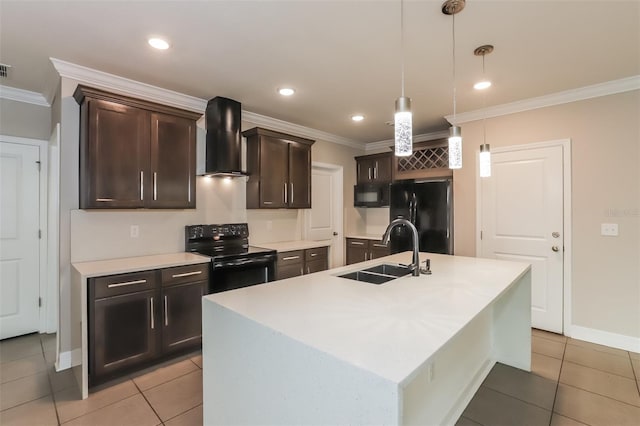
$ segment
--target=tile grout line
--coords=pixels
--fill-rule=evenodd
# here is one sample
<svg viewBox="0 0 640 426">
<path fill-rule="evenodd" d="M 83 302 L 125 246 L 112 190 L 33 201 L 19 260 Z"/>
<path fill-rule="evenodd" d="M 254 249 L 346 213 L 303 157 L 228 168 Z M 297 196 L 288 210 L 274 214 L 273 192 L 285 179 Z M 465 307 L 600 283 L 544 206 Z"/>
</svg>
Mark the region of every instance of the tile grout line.
<svg viewBox="0 0 640 426">
<path fill-rule="evenodd" d="M 631 357 L 631 356 L 630 352 L 627 352 L 629 359 L 636 384 L 636 387 L 640 395 L 640 375 L 639 377 L 640 372 L 637 372 L 634 366 L 633 360 Z"/>
<path fill-rule="evenodd" d="M 566 349 L 567 344 L 565 343 L 562 356 L 561 363 L 556 383 L 556 387 L 553 402 L 551 409 L 551 414 L 549 426 L 551 426 L 551 423 L 555 409 L 558 393 L 560 381 L 560 378 L 562 373 L 562 369 L 565 361 L 564 360 Z"/>
<path fill-rule="evenodd" d="M 160 421 L 160 424 L 164 425 L 164 423 L 162 419 L 153 406 L 147 398 L 143 391 L 142 391 L 134 380 L 132 380 L 133 383 L 136 388 L 142 396 L 143 397 L 145 401 Z"/>
<path fill-rule="evenodd" d="M 59 415 L 57 406 L 55 402 L 55 398 L 53 386 L 50 374 L 49 375 L 49 370 L 48 366 L 46 371 L 47 375 L 47 379 L 49 386 L 52 404 L 56 415 L 57 425 L 61 425 L 60 417 Z M 43 359 L 44 357 L 44 347 L 42 346 L 43 352 Z M 46 363 L 46 358 L 45 360 L 45 365 Z M 42 344 L 42 340 L 41 339 L 41 344 Z"/>
<path fill-rule="evenodd" d="M 492 391 L 498 393 L 516 400 L 526 404 L 540 409 L 549 412 L 553 413 L 552 411 L 539 405 L 533 403 L 522 399 L 515 396 L 496 389 L 490 387 L 483 384 L 483 385 L 480 386 L 483 387 Z"/>
<path fill-rule="evenodd" d="M 570 363 L 583 367 L 588 368 L 619 377 L 631 380 L 635 380 L 632 378 L 606 370 L 601 369 L 593 366 L 579 363 L 580 362 L 566 360 L 566 361 L 563 358 L 562 363 L 566 362 Z M 633 371 L 633 365 L 632 367 L 632 373 Z"/>
</svg>

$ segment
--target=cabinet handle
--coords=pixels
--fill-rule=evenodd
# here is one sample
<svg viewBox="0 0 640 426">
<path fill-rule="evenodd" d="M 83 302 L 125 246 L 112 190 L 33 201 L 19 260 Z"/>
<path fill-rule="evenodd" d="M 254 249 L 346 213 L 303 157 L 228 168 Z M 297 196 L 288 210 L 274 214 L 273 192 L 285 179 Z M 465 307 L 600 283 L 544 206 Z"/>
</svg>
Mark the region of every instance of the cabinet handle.
<svg viewBox="0 0 640 426">
<path fill-rule="evenodd" d="M 307 274 L 311 273 L 310 272 L 310 268 L 311 267 L 307 266 Z"/>
<path fill-rule="evenodd" d="M 369 166 L 368 171 L 368 179 L 371 180 L 372 178 L 371 173 L 371 169 Z"/>
<path fill-rule="evenodd" d="M 141 279 L 143 280 L 137 280 L 125 282 L 110 284 L 109 283 L 108 288 L 114 288 L 118 287 L 125 286 L 140 284 L 146 283 L 148 281 L 145 279 Z"/>
<path fill-rule="evenodd" d="M 151 325 L 151 329 L 153 329 L 155 328 L 154 313 L 154 299 L 152 296 L 150 299 L 150 307 Z"/>
<path fill-rule="evenodd" d="M 154 172 L 153 175 L 153 200 L 156 201 L 157 199 L 157 172 Z"/>
<path fill-rule="evenodd" d="M 191 177 L 189 177 L 188 184 L 188 189 L 187 187 L 188 193 L 188 202 L 191 203 Z"/>
<path fill-rule="evenodd" d="M 349 244 L 354 245 L 359 245 L 361 246 L 365 244 L 362 242 L 353 241 Z"/>
<path fill-rule="evenodd" d="M 375 247 L 379 247 L 386 248 L 387 246 L 383 244 L 378 244 L 374 243 L 373 246 Z"/>
<path fill-rule="evenodd" d="M 359 180 L 360 176 L 360 165 L 358 162 L 357 167 L 357 180 Z"/>
<path fill-rule="evenodd" d="M 288 201 L 288 194 L 287 192 L 288 186 L 286 182 L 284 184 L 284 202 L 286 205 Z"/>
<path fill-rule="evenodd" d="M 144 187 L 144 172 L 142 171 L 140 171 L 140 200 L 143 201 L 144 199 L 144 191 L 143 193 Z"/>
<path fill-rule="evenodd" d="M 376 160 L 374 170 L 374 179 L 377 179 L 377 177 L 378 163 Z"/>
<path fill-rule="evenodd" d="M 169 325 L 168 318 L 168 304 L 167 295 L 165 295 L 164 298 L 164 312 L 165 326 L 167 326 Z"/>
<path fill-rule="evenodd" d="M 300 275 L 304 275 L 304 270 L 302 266 L 300 268 Z"/>
<path fill-rule="evenodd" d="M 301 257 L 296 255 L 297 256 L 291 256 L 283 257 L 282 261 L 291 260 L 298 259 Z"/>
<path fill-rule="evenodd" d="M 317 253 L 311 253 L 310 256 L 313 257 L 317 256 Z"/>
<path fill-rule="evenodd" d="M 366 251 L 365 254 L 365 260 L 364 258 L 365 261 L 368 260 L 367 255 L 368 257 L 368 253 Z"/>
<path fill-rule="evenodd" d="M 111 198 L 97 198 L 96 201 L 101 202 L 110 202 L 114 200 Z"/>
<path fill-rule="evenodd" d="M 192 271 L 194 272 L 189 272 L 177 274 L 173 274 L 172 277 L 173 278 L 185 277 L 189 276 L 198 275 L 202 273 L 202 271 Z"/>
<path fill-rule="evenodd" d="M 274 203 L 270 201 L 269 201 L 263 201 L 263 204 L 268 205 L 270 205 Z"/>
<path fill-rule="evenodd" d="M 290 201 L 292 205 L 294 201 L 294 184 L 292 183 L 290 183 L 291 188 L 290 191 L 290 196 L 291 200 Z"/>
</svg>

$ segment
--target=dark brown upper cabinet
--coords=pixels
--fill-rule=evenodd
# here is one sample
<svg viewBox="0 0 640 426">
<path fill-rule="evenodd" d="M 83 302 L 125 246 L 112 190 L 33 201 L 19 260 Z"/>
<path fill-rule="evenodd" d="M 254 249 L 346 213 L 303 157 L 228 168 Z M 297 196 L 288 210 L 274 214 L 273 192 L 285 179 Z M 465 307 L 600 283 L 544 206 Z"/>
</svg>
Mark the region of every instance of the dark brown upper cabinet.
<svg viewBox="0 0 640 426">
<path fill-rule="evenodd" d="M 383 153 L 379 154 L 375 154 L 355 157 L 357 165 L 357 184 L 372 183 L 388 183 L 392 181 L 392 153 Z"/>
<path fill-rule="evenodd" d="M 195 208 L 196 140 L 196 122 L 200 114 L 110 93 L 80 85 L 73 96 L 80 105 L 80 209 L 170 208 L 175 209 Z"/>
<path fill-rule="evenodd" d="M 260 208 L 268 209 L 279 208 L 311 208 L 311 146 L 315 141 L 299 137 L 256 127 L 242 133 L 247 139 L 247 172 L 249 176 L 246 189 L 246 206 L 251 209 Z"/>
</svg>

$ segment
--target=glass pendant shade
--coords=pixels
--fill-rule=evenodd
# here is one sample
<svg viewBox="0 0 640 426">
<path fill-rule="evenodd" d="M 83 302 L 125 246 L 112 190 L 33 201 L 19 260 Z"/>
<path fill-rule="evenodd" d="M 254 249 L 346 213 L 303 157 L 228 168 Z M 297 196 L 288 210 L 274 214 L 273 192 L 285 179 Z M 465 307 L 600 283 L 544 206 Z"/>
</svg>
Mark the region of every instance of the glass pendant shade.
<svg viewBox="0 0 640 426">
<path fill-rule="evenodd" d="M 450 129 L 450 135 L 448 139 L 448 145 L 449 167 L 451 169 L 460 169 L 462 166 L 462 142 L 461 131 L 460 127 L 456 126 L 452 126 Z"/>
<path fill-rule="evenodd" d="M 491 177 L 491 161 L 490 144 L 483 144 L 480 146 L 479 163 L 479 171 L 480 177 Z"/>
<path fill-rule="evenodd" d="M 395 128 L 395 156 L 409 156 L 413 154 L 412 137 L 412 125 L 411 100 L 407 97 L 401 97 L 396 100 L 396 110 L 394 122 Z"/>
</svg>

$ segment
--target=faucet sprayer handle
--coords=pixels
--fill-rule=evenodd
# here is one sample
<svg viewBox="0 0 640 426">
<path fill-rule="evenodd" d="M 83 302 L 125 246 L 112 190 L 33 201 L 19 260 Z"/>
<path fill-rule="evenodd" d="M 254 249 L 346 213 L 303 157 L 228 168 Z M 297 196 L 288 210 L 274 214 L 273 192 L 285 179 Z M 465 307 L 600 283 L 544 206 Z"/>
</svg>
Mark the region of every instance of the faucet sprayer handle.
<svg viewBox="0 0 640 426">
<path fill-rule="evenodd" d="M 420 271 L 424 274 L 428 275 L 432 274 L 432 273 L 430 269 L 430 259 L 426 259 L 423 263 L 425 263 L 425 267 L 420 269 Z"/>
</svg>

